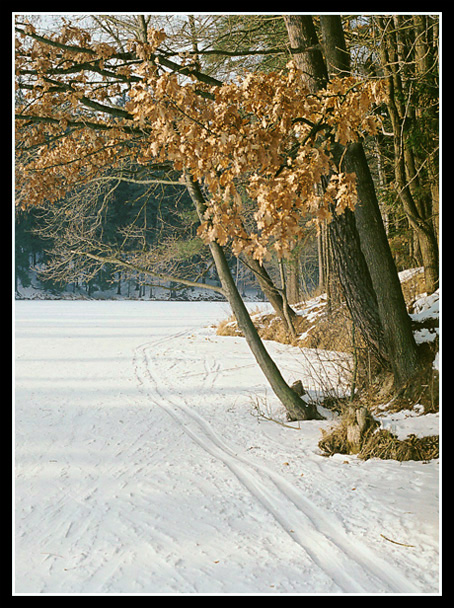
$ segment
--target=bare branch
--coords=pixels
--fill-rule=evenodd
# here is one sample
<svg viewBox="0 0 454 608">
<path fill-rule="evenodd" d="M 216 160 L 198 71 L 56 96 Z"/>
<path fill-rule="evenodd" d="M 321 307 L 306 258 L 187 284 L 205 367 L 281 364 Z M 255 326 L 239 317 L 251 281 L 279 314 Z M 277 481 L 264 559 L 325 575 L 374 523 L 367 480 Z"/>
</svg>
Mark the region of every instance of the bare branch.
<svg viewBox="0 0 454 608">
<path fill-rule="evenodd" d="M 164 281 L 171 281 L 191 287 L 206 289 L 225 295 L 224 291 L 222 288 L 204 283 L 199 283 L 171 275 L 153 271 L 148 268 L 129 262 L 120 259 L 114 256 L 101 256 L 85 251 L 71 250 L 71 253 L 77 255 L 81 255 L 102 263 L 103 264 L 111 264 L 115 266 L 126 268 L 131 270 L 149 275 Z"/>
</svg>

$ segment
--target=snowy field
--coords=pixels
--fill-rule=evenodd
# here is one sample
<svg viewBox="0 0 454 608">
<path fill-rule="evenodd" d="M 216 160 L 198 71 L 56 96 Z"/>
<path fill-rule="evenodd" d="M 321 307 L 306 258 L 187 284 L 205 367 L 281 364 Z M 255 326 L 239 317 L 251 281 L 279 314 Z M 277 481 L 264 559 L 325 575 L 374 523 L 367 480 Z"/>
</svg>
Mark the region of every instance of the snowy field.
<svg viewBox="0 0 454 608">
<path fill-rule="evenodd" d="M 321 428 L 329 428 L 331 420 L 294 423 L 292 429 L 258 418 L 253 403 L 283 421 L 283 410 L 270 392 L 243 339 L 216 336 L 210 324 L 230 315 L 227 304 L 202 302 L 17 301 L 15 307 L 15 594 L 439 594 L 438 532 L 438 462 L 361 461 L 351 456 L 322 457 L 317 446 Z M 300 378 L 314 391 L 327 385 L 324 369 L 338 390 L 347 361 L 328 367 L 310 352 L 268 342 L 268 348 L 289 382 Z M 392 422 L 396 426 L 409 420 L 402 415 Z M 438 415 L 431 422 L 438 427 Z"/>
</svg>

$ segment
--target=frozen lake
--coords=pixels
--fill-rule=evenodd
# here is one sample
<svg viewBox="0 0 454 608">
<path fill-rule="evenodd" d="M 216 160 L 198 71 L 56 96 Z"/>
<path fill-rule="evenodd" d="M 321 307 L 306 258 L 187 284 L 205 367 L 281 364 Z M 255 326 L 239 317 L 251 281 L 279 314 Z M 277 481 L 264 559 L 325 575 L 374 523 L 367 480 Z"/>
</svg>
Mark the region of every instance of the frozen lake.
<svg viewBox="0 0 454 608">
<path fill-rule="evenodd" d="M 283 410 L 272 394 L 243 339 L 217 337 L 211 325 L 231 314 L 226 303 L 205 302 L 19 301 L 15 303 L 15 592 L 38 594 L 169 594 L 438 593 L 438 462 L 359 461 L 356 457 L 323 457 L 317 448 L 321 428 L 329 428 L 331 420 L 294 423 L 294 430 L 257 418 L 253 405 L 258 402 L 274 416 L 284 420 Z M 320 363 L 309 353 L 274 343 L 267 346 L 288 382 L 300 378 L 315 391 L 319 387 L 310 370 Z M 327 372 L 334 384 L 339 383 L 335 366 Z"/>
</svg>

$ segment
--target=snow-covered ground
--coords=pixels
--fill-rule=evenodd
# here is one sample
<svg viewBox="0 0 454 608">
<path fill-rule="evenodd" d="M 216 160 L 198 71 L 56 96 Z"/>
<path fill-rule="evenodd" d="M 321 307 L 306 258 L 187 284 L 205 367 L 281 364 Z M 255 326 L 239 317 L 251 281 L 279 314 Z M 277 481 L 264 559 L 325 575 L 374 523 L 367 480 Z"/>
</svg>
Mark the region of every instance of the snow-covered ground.
<svg viewBox="0 0 454 608">
<path fill-rule="evenodd" d="M 243 338 L 217 337 L 210 324 L 230 315 L 226 303 L 198 302 L 16 301 L 15 378 L 15 594 L 378 594 L 439 594 L 438 531 L 439 462 L 362 461 L 352 456 L 323 457 L 317 447 L 321 428 L 329 428 L 330 420 L 293 423 L 293 429 L 257 417 L 254 404 L 284 421 L 283 409 L 272 395 Z M 268 342 L 268 348 L 289 382 L 299 378 L 314 391 L 326 387 L 325 369 L 338 390 L 345 359 L 327 366 L 310 352 Z M 411 433 L 411 417 L 399 416 L 392 422 L 398 431 L 401 421 Z M 430 417 L 430 425 L 438 427 L 438 417 Z"/>
</svg>

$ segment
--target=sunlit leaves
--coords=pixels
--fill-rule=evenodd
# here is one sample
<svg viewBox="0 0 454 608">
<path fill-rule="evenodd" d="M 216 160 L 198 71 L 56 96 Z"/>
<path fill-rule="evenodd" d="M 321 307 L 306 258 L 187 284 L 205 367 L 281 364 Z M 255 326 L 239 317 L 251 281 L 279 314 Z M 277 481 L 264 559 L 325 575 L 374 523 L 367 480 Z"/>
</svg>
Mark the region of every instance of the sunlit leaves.
<svg viewBox="0 0 454 608">
<path fill-rule="evenodd" d="M 42 199 L 57 200 L 74 185 L 93 179 L 104 167 L 113 167 L 126 155 L 145 166 L 151 163 L 170 162 L 175 170 L 188 173 L 206 187 L 208 206 L 199 234 L 207 242 L 230 243 L 236 256 L 244 250 L 262 262 L 271 246 L 280 257 L 290 251 L 303 233 L 302 218 L 309 213 L 317 220 L 330 220 L 332 214 L 355 208 L 356 196 L 355 179 L 334 164 L 331 151 L 334 141 L 346 146 L 364 133 L 376 133 L 379 123 L 372 107 L 382 101 L 384 93 L 380 82 L 359 82 L 352 77 L 333 79 L 325 90 L 310 95 L 292 61 L 285 70 L 272 73 L 249 73 L 233 82 L 217 87 L 201 83 L 194 78 L 158 69 L 160 58 L 153 56 L 164 38 L 164 32 L 149 30 L 147 42 L 132 40 L 128 46 L 132 61 L 116 60 L 116 48 L 104 43 L 94 43 L 86 33 L 65 23 L 61 34 L 55 37 L 56 47 L 35 39 L 28 49 L 18 42 L 18 74 L 28 79 L 19 111 L 24 113 L 18 137 L 19 149 L 41 146 L 38 154 L 19 165 L 22 200 L 28 205 Z M 128 101 L 120 118 L 114 118 L 95 103 L 109 104 L 122 90 L 124 81 L 128 81 Z M 253 202 L 253 228 L 245 229 L 243 197 Z M 101 76 L 96 80 L 86 75 L 94 72 Z M 323 191 L 318 187 L 323 179 L 326 183 Z"/>
<path fill-rule="evenodd" d="M 356 201 L 356 191 L 353 176 L 340 172 L 333 162 L 329 145 L 330 140 L 346 145 L 356 140 L 360 131 L 375 132 L 378 120 L 369 111 L 381 90 L 350 78 L 334 80 L 327 89 L 316 96 L 307 93 L 292 64 L 289 70 L 270 74 L 248 74 L 238 82 L 207 90 L 214 95 L 214 100 L 200 96 L 200 83 L 180 82 L 175 74 L 147 75 L 146 84 L 134 88 L 128 108 L 137 123 L 150 128 L 153 140 L 140 157 L 141 162 L 146 163 L 153 159 L 172 160 L 177 168 L 189 171 L 194 178 L 204 182 L 211 194 L 205 222 L 198 232 L 207 242 L 215 240 L 221 244 L 231 241 L 237 254 L 244 250 L 261 260 L 270 244 L 280 256 L 290 250 L 302 233 L 301 218 L 308 210 L 318 219 L 331 219 L 333 205 L 337 214 L 353 208 Z M 257 231 L 247 236 L 241 223 L 242 205 L 238 188 L 240 184 L 255 203 L 254 217 Z M 317 187 L 324 176 L 328 184 L 322 196 L 317 194 Z"/>
</svg>

